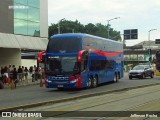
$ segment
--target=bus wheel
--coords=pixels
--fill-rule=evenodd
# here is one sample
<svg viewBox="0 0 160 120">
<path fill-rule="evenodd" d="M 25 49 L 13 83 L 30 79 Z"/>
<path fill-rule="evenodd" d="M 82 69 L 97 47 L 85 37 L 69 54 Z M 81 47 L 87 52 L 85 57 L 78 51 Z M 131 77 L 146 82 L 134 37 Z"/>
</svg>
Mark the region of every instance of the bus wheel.
<svg viewBox="0 0 160 120">
<path fill-rule="evenodd" d="M 90 88 L 91 88 L 92 80 L 92 78 L 90 77 L 87 82 L 87 87 Z"/>
<path fill-rule="evenodd" d="M 119 71 L 118 74 L 118 79 L 121 79 L 121 76 Z"/>
<path fill-rule="evenodd" d="M 114 82 L 118 82 L 117 74 L 115 72 L 114 78 Z"/>
<path fill-rule="evenodd" d="M 94 77 L 93 80 L 93 85 L 91 86 L 96 87 L 98 86 L 98 81 L 97 77 Z"/>
</svg>

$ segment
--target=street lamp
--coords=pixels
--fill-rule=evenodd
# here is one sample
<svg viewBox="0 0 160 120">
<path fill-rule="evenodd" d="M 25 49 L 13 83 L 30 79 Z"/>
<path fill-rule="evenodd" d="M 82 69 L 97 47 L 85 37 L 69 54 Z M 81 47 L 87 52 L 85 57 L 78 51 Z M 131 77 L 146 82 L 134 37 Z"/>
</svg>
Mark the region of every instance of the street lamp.
<svg viewBox="0 0 160 120">
<path fill-rule="evenodd" d="M 150 43 L 152 43 L 150 42 L 150 32 L 158 29 L 151 29 L 148 31 L 148 42 L 149 42 L 149 49 L 148 49 L 148 54 L 149 54 L 149 62 L 150 62 L 152 57 L 151 57 L 151 46 L 150 46 L 151 44 Z M 149 63 L 150 64 L 150 63 Z"/>
<path fill-rule="evenodd" d="M 108 24 L 108 39 L 109 37 L 109 23 L 110 21 L 115 19 L 119 19 L 121 17 L 115 17 L 115 18 L 107 20 Z"/>
<path fill-rule="evenodd" d="M 149 49 L 151 49 L 150 44 L 150 32 L 158 29 L 150 29 L 148 32 L 148 39 L 149 45 Z"/>
<path fill-rule="evenodd" d="M 62 18 L 64 19 L 59 20 L 58 25 L 58 34 L 60 34 L 60 22 L 66 18 Z"/>
</svg>

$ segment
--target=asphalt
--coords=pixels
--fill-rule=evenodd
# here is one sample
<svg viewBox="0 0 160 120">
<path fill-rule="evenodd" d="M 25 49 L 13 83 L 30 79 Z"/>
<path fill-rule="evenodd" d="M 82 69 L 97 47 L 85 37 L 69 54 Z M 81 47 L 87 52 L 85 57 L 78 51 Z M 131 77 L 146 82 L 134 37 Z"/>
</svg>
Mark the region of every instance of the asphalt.
<svg viewBox="0 0 160 120">
<path fill-rule="evenodd" d="M 42 114 L 43 118 L 35 118 L 33 119 L 42 120 L 44 119 L 47 120 L 53 119 L 58 120 L 64 120 L 68 119 L 69 120 L 73 120 L 77 119 L 78 120 L 82 119 L 84 120 L 89 118 L 93 118 L 90 120 L 104 120 L 132 120 L 132 118 L 128 117 L 127 116 L 129 116 L 134 113 L 139 114 L 150 114 L 154 112 L 154 114 L 159 116 L 159 112 L 160 103 L 159 105 L 160 95 L 159 97 L 160 91 L 160 85 L 155 85 L 157 86 L 153 86 L 136 89 L 114 93 L 107 94 L 100 96 L 101 95 L 97 96 L 90 97 L 83 99 L 77 99 L 73 101 L 64 102 L 62 103 L 45 106 L 38 106 L 36 108 L 26 109 L 20 112 L 28 112 L 28 111 L 32 112 L 38 111 Z M 143 118 L 143 119 L 144 120 L 153 119 L 151 118 Z M 119 117 L 124 117 L 125 115 L 126 117 L 122 119 L 122 118 Z M 12 119 L 17 120 L 17 117 Z M 135 118 L 133 117 L 134 120 L 138 118 L 137 117 Z M 139 120 L 143 120 L 142 119 L 137 119 Z"/>
<path fill-rule="evenodd" d="M 154 84 L 150 85 L 146 85 L 133 87 L 120 89 L 108 91 L 104 91 L 92 93 L 80 95 L 72 97 L 64 98 L 53 100 L 46 101 L 40 102 L 29 104 L 23 105 L 12 107 L 4 108 L 0 109 L 0 111 L 16 111 L 14 110 L 19 111 L 29 108 L 31 108 L 41 106 L 49 104 L 53 104 L 57 103 L 66 102 L 79 99 L 91 97 L 102 95 L 113 93 L 116 93 L 126 91 L 135 89 L 139 88 L 143 88 L 153 86 L 160 85 L 160 84 Z"/>
<path fill-rule="evenodd" d="M 107 90 L 99 91 L 92 93 L 86 93 L 82 95 L 77 95 L 73 97 L 74 96 L 70 97 L 72 96 L 65 98 L 65 97 L 57 99 L 44 101 L 43 102 L 41 101 L 35 103 L 23 105 L 16 106 L 14 107 L 10 107 L 3 109 L 0 110 L 0 111 L 3 110 L 13 110 L 24 109 L 28 108 L 35 107 L 47 104 L 51 104 L 55 103 L 64 102 L 77 99 L 81 98 L 85 98 L 93 96 L 101 95 L 110 93 L 122 91 L 126 91 L 132 89 L 141 88 L 155 85 L 159 85 L 160 83 L 151 83 L 153 84 L 148 84 L 136 86 L 132 86 L 123 88 L 119 88 L 112 90 Z M 39 80 L 34 82 L 33 83 L 31 79 L 27 79 L 29 80 L 21 83 L 19 83 L 17 84 L 17 88 L 23 86 L 27 86 L 40 84 L 40 81 Z M 8 86 L 6 86 L 5 89 L 10 89 L 10 87 Z M 141 82 L 143 81 L 138 81 Z M 130 82 L 132 82 L 131 80 Z M 116 85 L 115 83 L 114 85 Z"/>
</svg>

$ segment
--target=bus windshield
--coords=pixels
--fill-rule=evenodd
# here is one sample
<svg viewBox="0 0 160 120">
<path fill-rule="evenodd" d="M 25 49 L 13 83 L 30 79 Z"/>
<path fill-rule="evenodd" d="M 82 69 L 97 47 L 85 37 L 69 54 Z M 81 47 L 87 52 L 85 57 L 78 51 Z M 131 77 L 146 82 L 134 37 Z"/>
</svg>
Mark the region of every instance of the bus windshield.
<svg viewBox="0 0 160 120">
<path fill-rule="evenodd" d="M 80 50 L 81 50 L 81 45 L 82 47 L 81 42 L 82 44 L 81 39 L 82 38 L 77 37 L 73 37 L 71 38 L 54 38 L 50 39 L 47 47 L 47 52 L 76 52 Z"/>
<path fill-rule="evenodd" d="M 46 63 L 46 73 L 48 74 L 57 75 L 72 74 L 79 72 L 77 70 L 78 65 L 77 67 L 77 57 L 62 57 L 56 56 L 58 57 L 48 57 Z"/>
</svg>

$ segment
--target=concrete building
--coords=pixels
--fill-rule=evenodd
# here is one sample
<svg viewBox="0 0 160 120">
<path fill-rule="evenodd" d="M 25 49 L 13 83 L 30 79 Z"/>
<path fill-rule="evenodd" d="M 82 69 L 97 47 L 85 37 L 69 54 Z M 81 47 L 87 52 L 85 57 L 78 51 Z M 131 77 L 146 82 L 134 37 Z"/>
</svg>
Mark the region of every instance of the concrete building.
<svg viewBox="0 0 160 120">
<path fill-rule="evenodd" d="M 135 65 L 143 63 L 144 64 L 148 64 L 149 62 L 150 55 L 149 54 L 149 50 L 148 50 L 150 47 L 151 51 L 151 59 L 152 57 L 151 63 L 153 63 L 152 61 L 155 56 L 157 50 L 160 50 L 160 44 L 155 44 L 155 41 L 144 41 L 142 42 L 141 42 L 133 46 L 125 47 L 124 48 L 124 64 L 127 65 L 131 65 L 135 66 Z"/>
<path fill-rule="evenodd" d="M 0 24 L 0 66 L 4 66 L 6 65 L 13 64 L 17 66 L 21 65 L 21 53 L 24 51 L 38 51 L 45 50 L 48 42 L 48 1 L 46 0 L 0 0 L 0 17 L 1 15 Z"/>
</svg>

